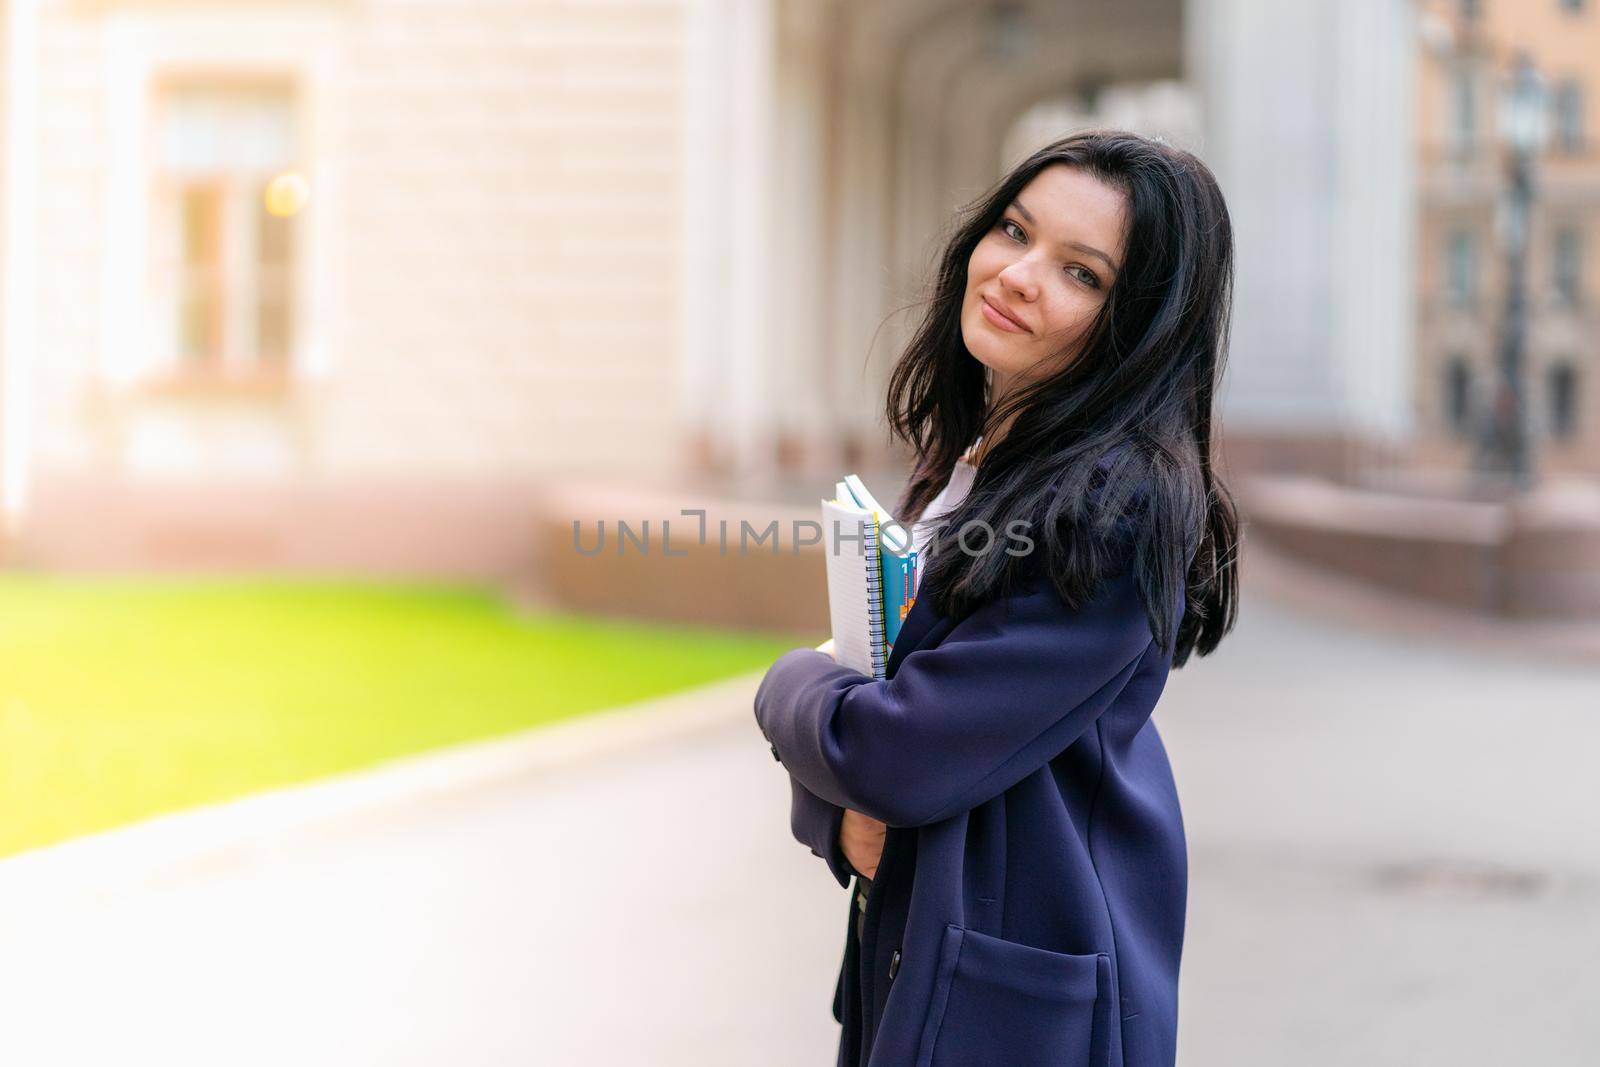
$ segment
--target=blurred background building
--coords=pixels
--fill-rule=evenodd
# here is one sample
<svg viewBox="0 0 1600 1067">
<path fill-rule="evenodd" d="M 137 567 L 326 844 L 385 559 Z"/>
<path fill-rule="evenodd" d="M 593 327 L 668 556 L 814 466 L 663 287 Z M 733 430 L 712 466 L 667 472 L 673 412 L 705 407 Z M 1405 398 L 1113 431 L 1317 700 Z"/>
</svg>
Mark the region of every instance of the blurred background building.
<svg viewBox="0 0 1600 1067">
<path fill-rule="evenodd" d="M 505 575 L 562 567 L 566 520 L 594 512 L 583 486 L 803 506 L 846 469 L 899 478 L 907 458 L 889 449 L 880 409 L 888 370 L 914 322 L 921 287 L 953 215 L 1031 148 L 1084 124 L 1122 125 L 1194 148 L 1219 175 L 1237 227 L 1238 287 L 1224 414 L 1230 469 L 1238 474 L 1260 529 L 1312 560 L 1354 571 L 1395 539 L 1433 559 L 1440 527 L 1475 530 L 1454 568 L 1419 592 L 1502 610 L 1506 519 L 1481 500 L 1418 519 L 1404 502 L 1326 496 L 1333 491 L 1471 496 L 1469 439 L 1482 418 L 1502 303 L 1493 208 L 1504 182 L 1494 116 L 1510 49 L 1529 48 L 1555 87 L 1532 238 L 1529 425 L 1548 471 L 1593 479 L 1597 470 L 1593 244 L 1597 176 L 1588 125 L 1600 20 L 1591 3 L 1179 0 L 592 0 L 318 0 L 246 5 L 195 0 L 5 0 L 0 487 L 11 562 L 51 568 L 215 567 Z M 1600 553 L 1575 587 L 1600 506 L 1580 502 L 1538 589 L 1587 589 L 1571 610 L 1600 604 Z M 1329 532 L 1326 517 L 1365 519 Z"/>
<path fill-rule="evenodd" d="M 1600 240 L 1600 166 L 1590 114 L 1600 87 L 1600 18 L 1587 0 L 1548 3 L 1433 2 L 1425 10 L 1433 34 L 1425 40 L 1420 65 L 1419 151 L 1419 233 L 1423 253 L 1417 293 L 1417 388 L 1420 429 L 1418 451 L 1425 461 L 1455 470 L 1472 462 L 1472 447 L 1493 397 L 1496 328 L 1506 286 L 1502 236 L 1496 230 L 1505 181 L 1500 139 L 1506 121 L 1500 98 L 1515 53 L 1526 51 L 1548 83 L 1547 150 L 1540 160 L 1538 199 L 1529 230 L 1530 317 L 1527 407 L 1544 466 L 1548 471 L 1600 474 L 1600 402 L 1596 340 L 1600 292 L 1592 262 Z"/>
<path fill-rule="evenodd" d="M 1237 237 L 1237 290 L 1222 413 L 1224 472 L 1245 513 L 1239 629 L 1169 681 L 1158 723 L 1183 796 L 1190 866 L 1181 1062 L 1238 1065 L 1593 1064 L 1600 877 L 1594 845 L 1600 642 L 1600 9 L 1585 0 L 0 0 L 0 1004 L 0 1063 L 350 1063 L 819 1063 L 832 1054 L 837 886 L 788 833 L 789 784 L 749 722 L 754 677 L 695 691 L 828 632 L 821 548 L 793 554 L 790 531 L 850 469 L 891 500 L 909 470 L 883 426 L 883 391 L 953 217 L 1030 149 L 1087 124 L 1126 127 L 1193 149 L 1219 176 Z M 270 573 L 271 581 L 98 580 L 102 571 Z M 720 631 L 572 617 L 540 607 L 722 623 Z M 721 554 L 719 525 L 780 539 Z M 445 577 L 463 582 L 345 582 L 343 575 Z M 261 809 L 221 802 L 268 789 Z"/>
</svg>

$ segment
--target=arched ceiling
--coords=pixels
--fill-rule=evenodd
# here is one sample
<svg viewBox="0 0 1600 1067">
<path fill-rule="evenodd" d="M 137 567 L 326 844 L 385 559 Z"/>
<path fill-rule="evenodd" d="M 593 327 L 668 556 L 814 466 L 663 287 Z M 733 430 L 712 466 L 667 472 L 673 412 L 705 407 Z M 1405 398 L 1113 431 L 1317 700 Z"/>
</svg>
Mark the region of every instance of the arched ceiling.
<svg viewBox="0 0 1600 1067">
<path fill-rule="evenodd" d="M 1037 102 L 1088 91 L 1099 84 L 1180 77 L 1183 71 L 1183 0 L 777 0 L 779 46 L 795 84 L 816 85 L 820 178 L 829 190 L 819 222 L 828 288 L 822 311 L 834 324 L 825 346 L 838 363 L 837 389 L 861 393 L 860 352 L 893 352 L 903 321 L 878 338 L 886 313 L 913 300 L 927 274 L 928 259 L 954 212 L 997 179 L 1004 140 L 1015 119 Z M 868 426 L 876 412 L 864 407 L 859 418 Z"/>
<path fill-rule="evenodd" d="M 925 264 L 929 238 L 942 219 L 998 178 L 1002 142 L 1014 119 L 1038 101 L 1090 92 L 1100 84 L 1179 77 L 1183 67 L 1183 0 L 825 0 L 831 13 L 825 24 L 834 70 L 835 109 L 855 111 L 847 120 L 880 127 L 888 149 L 888 238 L 902 270 L 916 272 Z M 1011 33 L 998 35 L 999 12 L 1009 12 Z"/>
</svg>

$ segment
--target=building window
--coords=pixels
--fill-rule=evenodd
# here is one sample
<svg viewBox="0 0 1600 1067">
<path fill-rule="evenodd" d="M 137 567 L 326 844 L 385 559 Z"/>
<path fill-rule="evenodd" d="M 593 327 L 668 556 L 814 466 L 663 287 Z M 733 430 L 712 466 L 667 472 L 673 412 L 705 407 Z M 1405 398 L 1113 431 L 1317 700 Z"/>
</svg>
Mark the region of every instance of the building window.
<svg viewBox="0 0 1600 1067">
<path fill-rule="evenodd" d="M 1453 434 L 1462 438 L 1470 433 L 1472 376 L 1471 366 L 1464 356 L 1457 355 L 1451 358 L 1446 365 L 1444 380 L 1444 408 L 1446 427 Z"/>
<path fill-rule="evenodd" d="M 1459 156 L 1470 156 L 1474 150 L 1478 134 L 1478 109 L 1477 82 L 1472 69 L 1460 68 L 1454 72 L 1451 90 L 1450 126 L 1449 135 L 1452 147 Z"/>
<path fill-rule="evenodd" d="M 1565 438 L 1572 436 L 1577 431 L 1578 411 L 1578 386 L 1576 369 L 1571 362 L 1564 361 L 1551 365 L 1548 371 L 1551 434 L 1555 438 Z"/>
<path fill-rule="evenodd" d="M 1563 152 L 1576 153 L 1583 151 L 1585 143 L 1583 95 L 1583 85 L 1578 79 L 1567 79 L 1555 86 L 1551 100 L 1556 148 Z"/>
<path fill-rule="evenodd" d="M 1459 308 L 1469 308 L 1475 303 L 1477 274 L 1475 238 L 1471 231 L 1463 229 L 1450 230 L 1447 240 L 1445 283 L 1447 299 L 1451 306 Z"/>
<path fill-rule="evenodd" d="M 298 224 L 310 190 L 298 169 L 293 97 L 289 84 L 184 83 L 162 85 L 155 100 L 154 174 L 152 184 L 152 281 L 156 291 L 158 346 L 164 364 L 182 377 L 217 379 L 279 378 L 292 359 L 298 322 L 294 277 L 300 242 Z"/>
<path fill-rule="evenodd" d="M 1482 0 L 1458 0 L 1458 8 L 1460 17 L 1466 20 L 1474 20 L 1480 17 L 1483 11 L 1483 5 Z"/>
<path fill-rule="evenodd" d="M 1566 306 L 1576 306 L 1582 300 L 1582 231 L 1576 227 L 1569 226 L 1557 230 L 1554 237 L 1552 274 L 1555 292 L 1559 301 Z"/>
</svg>

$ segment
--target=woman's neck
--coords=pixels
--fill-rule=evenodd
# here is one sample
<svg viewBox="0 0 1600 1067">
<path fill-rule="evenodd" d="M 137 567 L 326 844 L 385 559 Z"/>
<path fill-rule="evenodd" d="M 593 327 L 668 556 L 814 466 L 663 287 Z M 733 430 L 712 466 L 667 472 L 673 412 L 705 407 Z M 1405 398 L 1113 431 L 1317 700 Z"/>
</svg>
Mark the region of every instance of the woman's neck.
<svg viewBox="0 0 1600 1067">
<path fill-rule="evenodd" d="M 974 447 L 975 453 L 972 461 L 975 466 L 980 465 L 983 458 L 1002 440 L 1018 413 L 1014 410 L 1007 414 L 1001 423 L 981 435 Z M 995 372 L 991 369 L 988 376 L 988 411 L 993 412 L 1004 399 L 1007 393 L 1016 383 L 1013 376 Z"/>
<path fill-rule="evenodd" d="M 1002 423 L 980 436 L 970 450 L 971 460 L 974 466 L 980 465 L 984 457 L 1002 440 L 1015 418 L 1017 413 L 1013 412 L 1006 417 Z"/>
</svg>

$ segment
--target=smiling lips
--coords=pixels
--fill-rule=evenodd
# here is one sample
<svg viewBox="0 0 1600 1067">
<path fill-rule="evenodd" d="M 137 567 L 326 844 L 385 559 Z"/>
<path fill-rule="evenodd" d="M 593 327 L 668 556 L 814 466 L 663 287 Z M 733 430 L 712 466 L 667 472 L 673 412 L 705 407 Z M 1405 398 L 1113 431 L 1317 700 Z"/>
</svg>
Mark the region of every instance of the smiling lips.
<svg viewBox="0 0 1600 1067">
<path fill-rule="evenodd" d="M 998 328 L 1011 332 L 1029 332 L 1026 327 L 1013 317 L 993 303 L 986 297 L 982 298 L 983 306 L 983 313 L 988 320 Z"/>
</svg>

